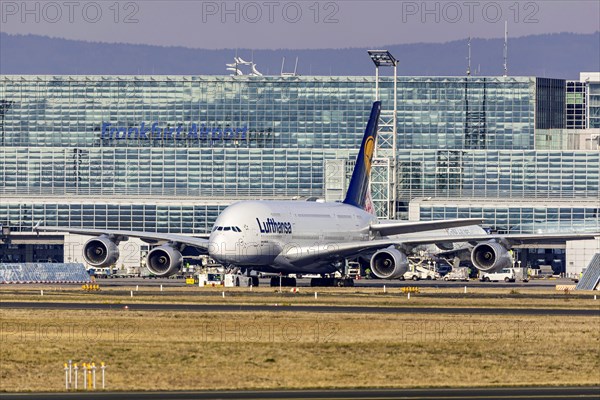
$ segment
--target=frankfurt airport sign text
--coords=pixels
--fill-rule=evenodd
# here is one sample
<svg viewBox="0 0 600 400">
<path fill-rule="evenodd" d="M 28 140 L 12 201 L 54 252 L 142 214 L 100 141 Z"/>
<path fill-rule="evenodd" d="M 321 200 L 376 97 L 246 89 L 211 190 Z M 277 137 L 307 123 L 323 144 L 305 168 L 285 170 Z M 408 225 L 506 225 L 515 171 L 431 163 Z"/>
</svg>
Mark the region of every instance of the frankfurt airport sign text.
<svg viewBox="0 0 600 400">
<path fill-rule="evenodd" d="M 161 127 L 160 122 L 155 122 L 147 124 L 143 122 L 138 126 L 128 127 L 120 126 L 116 126 L 108 122 L 102 122 L 101 139 L 104 140 L 201 140 L 245 140 L 247 137 L 247 125 L 240 128 L 235 128 L 228 126 L 224 128 L 220 127 L 208 127 L 204 124 L 191 123 L 187 128 L 182 123 L 175 126 L 171 126 Z"/>
</svg>

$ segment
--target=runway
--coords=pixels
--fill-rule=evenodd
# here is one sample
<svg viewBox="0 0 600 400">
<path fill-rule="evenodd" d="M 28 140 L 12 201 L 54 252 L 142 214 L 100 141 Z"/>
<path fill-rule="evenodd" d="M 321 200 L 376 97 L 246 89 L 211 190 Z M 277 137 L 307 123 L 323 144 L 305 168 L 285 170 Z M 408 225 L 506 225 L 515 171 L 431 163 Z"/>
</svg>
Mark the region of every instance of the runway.
<svg viewBox="0 0 600 400">
<path fill-rule="evenodd" d="M 380 288 L 385 284 L 388 288 L 409 286 L 443 288 L 462 287 L 466 286 L 470 288 L 503 288 L 525 290 L 538 290 L 553 288 L 557 285 L 571 285 L 575 283 L 569 279 L 562 278 L 558 279 L 535 279 L 528 282 L 481 282 L 477 280 L 471 280 L 466 282 L 458 281 L 430 280 L 409 281 L 397 280 L 363 279 L 353 281 L 356 288 Z M 97 279 L 97 283 L 104 287 L 120 287 L 124 286 L 129 287 L 137 285 L 141 287 L 157 287 L 161 285 L 168 287 L 183 287 L 185 285 L 182 279 L 159 278 L 155 279 L 131 278 L 113 278 L 109 279 Z M 306 278 L 299 278 L 297 281 L 297 287 L 310 287 L 310 279 Z M 269 287 L 270 283 L 269 278 L 260 278 L 260 287 Z"/>
<path fill-rule="evenodd" d="M 488 400 L 523 399 L 596 399 L 600 398 L 600 386 L 592 387 L 536 387 L 514 388 L 471 388 L 449 389 L 389 389 L 299 390 L 277 391 L 196 391 L 174 392 L 143 392 L 47 393 L 2 394 L 1 399 L 6 400 L 78 399 L 99 400 L 109 400 L 126 398 L 132 400 L 177 400 L 200 399 L 221 399 L 236 400 L 259 399 L 422 399 L 484 399 Z"/>
<path fill-rule="evenodd" d="M 502 308 L 448 307 L 380 307 L 356 306 L 329 306 L 285 305 L 279 304 L 261 305 L 209 304 L 181 304 L 159 303 L 142 303 L 120 304 L 69 302 L 4 302 L 0 303 L 0 308 L 39 309 L 63 309 L 86 310 L 122 310 L 126 309 L 130 311 L 183 311 L 206 312 L 300 312 L 323 313 L 357 313 L 400 314 L 471 314 L 494 315 L 532 315 L 585 316 L 600 316 L 600 309 L 572 309 L 530 308 Z"/>
</svg>

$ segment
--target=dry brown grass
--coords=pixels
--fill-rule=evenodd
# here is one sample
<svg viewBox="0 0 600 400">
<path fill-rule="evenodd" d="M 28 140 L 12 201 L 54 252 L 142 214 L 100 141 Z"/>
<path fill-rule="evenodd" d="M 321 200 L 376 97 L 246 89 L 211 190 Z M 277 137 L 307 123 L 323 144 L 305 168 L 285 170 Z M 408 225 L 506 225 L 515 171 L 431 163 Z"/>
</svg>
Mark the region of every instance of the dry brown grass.
<svg viewBox="0 0 600 400">
<path fill-rule="evenodd" d="M 108 390 L 158 390 L 280 388 L 459 386 L 486 385 L 563 385 L 600 384 L 600 317 L 518 316 L 335 314 L 281 313 L 214 313 L 54 310 L 39 311 L 0 309 L 1 324 L 0 373 L 0 391 L 59 391 L 64 389 L 63 361 L 106 361 Z"/>
</svg>

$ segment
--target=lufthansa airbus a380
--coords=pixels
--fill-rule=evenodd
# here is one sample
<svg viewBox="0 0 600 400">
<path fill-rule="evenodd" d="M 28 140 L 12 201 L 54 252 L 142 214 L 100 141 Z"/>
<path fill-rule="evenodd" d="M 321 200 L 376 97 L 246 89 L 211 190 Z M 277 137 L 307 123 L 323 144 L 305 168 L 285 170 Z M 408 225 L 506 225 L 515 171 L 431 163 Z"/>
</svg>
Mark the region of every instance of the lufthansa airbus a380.
<svg viewBox="0 0 600 400">
<path fill-rule="evenodd" d="M 176 234 L 115 230 L 41 227 L 36 229 L 95 236 L 84 244 L 83 257 L 93 267 L 108 267 L 119 259 L 118 244 L 132 236 L 160 246 L 150 251 L 146 260 L 147 267 L 154 275 L 166 277 L 177 273 L 183 265 L 182 250 L 191 245 L 226 266 L 237 267 L 246 272 L 253 271 L 275 272 L 283 274 L 330 274 L 340 269 L 344 259 L 358 257 L 369 259 L 372 273 L 382 279 L 400 278 L 408 269 L 408 254 L 418 246 L 433 244 L 444 250 L 456 243 L 467 243 L 469 256 L 475 267 L 485 272 L 495 271 L 512 265 L 513 261 L 509 251 L 512 246 L 530 242 L 543 243 L 562 242 L 566 239 L 589 239 L 599 234 L 508 235 L 488 235 L 477 225 L 483 221 L 476 219 L 464 219 L 414 222 L 402 221 L 380 221 L 372 214 L 366 211 L 370 170 L 376 142 L 377 125 L 380 112 L 380 102 L 374 102 L 345 200 L 341 202 L 327 203 L 300 201 L 240 201 L 226 208 L 218 217 L 208 239 Z M 333 285 L 332 278 L 321 280 Z M 254 285 L 259 279 L 253 277 Z"/>
</svg>

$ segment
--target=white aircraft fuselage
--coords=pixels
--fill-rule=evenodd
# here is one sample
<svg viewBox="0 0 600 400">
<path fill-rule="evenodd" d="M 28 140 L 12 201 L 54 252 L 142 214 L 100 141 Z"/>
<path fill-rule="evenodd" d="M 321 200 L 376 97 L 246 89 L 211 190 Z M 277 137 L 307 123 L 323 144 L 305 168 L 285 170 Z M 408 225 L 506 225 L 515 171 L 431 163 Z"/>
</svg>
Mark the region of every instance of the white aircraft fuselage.
<svg viewBox="0 0 600 400">
<path fill-rule="evenodd" d="M 342 203 L 328 203 L 293 201 L 240 201 L 226 208 L 218 217 L 209 238 L 209 255 L 222 263 L 245 267 L 251 267 L 258 270 L 262 267 L 297 272 L 309 270 L 314 273 L 327 273 L 336 271 L 330 260 L 324 259 L 315 261 L 294 263 L 287 257 L 279 257 L 283 253 L 289 254 L 295 248 L 311 247 L 316 251 L 323 246 L 331 243 L 370 240 L 370 225 L 377 222 L 376 217 L 359 208 Z"/>
</svg>

